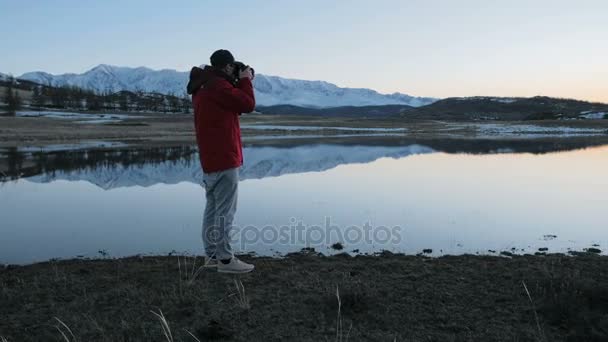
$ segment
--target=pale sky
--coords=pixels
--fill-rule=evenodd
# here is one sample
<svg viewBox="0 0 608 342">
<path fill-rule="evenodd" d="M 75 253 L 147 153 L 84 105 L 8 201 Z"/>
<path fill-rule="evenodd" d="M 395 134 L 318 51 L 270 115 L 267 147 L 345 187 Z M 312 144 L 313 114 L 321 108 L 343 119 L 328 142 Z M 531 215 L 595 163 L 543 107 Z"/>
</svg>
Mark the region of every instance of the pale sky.
<svg viewBox="0 0 608 342">
<path fill-rule="evenodd" d="M 484 95 L 507 96 L 527 96 L 542 95 L 608 102 L 608 0 L 511 0 L 507 1 L 473 0 L 394 0 L 218 1 L 188 0 L 171 2 L 156 0 L 138 1 L 120 0 L 87 1 L 79 0 L 0 0 L 0 31 L 2 35 L 0 59 L 0 71 L 18 76 L 25 72 L 41 70 L 55 74 L 68 72 L 81 73 L 98 64 L 188 70 L 193 65 L 207 63 L 210 53 L 219 48 L 230 49 L 237 58 L 253 66 L 259 73 L 299 79 L 328 81 L 344 87 L 371 88 L 383 93 L 400 92 L 412 95 L 439 97 Z"/>
</svg>

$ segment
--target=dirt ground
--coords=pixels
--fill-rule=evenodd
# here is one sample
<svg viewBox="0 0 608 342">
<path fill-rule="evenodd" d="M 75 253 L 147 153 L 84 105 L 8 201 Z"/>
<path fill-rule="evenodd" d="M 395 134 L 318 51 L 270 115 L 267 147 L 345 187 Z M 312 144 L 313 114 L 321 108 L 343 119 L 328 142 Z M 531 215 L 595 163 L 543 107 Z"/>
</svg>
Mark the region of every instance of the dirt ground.
<svg viewBox="0 0 608 342">
<path fill-rule="evenodd" d="M 608 341 L 608 257 L 588 254 L 567 255 L 483 256 L 450 256 L 432 258 L 384 253 L 372 256 L 321 256 L 312 251 L 304 251 L 284 258 L 242 257 L 256 265 L 255 272 L 240 276 L 221 274 L 207 268 L 197 274 L 202 259 L 182 256 L 140 257 L 118 259 L 53 261 L 25 266 L 6 266 L 0 269 L 0 336 L 9 341 L 236 341 Z M 158 314 L 164 317 L 171 337 L 165 337 Z"/>
</svg>

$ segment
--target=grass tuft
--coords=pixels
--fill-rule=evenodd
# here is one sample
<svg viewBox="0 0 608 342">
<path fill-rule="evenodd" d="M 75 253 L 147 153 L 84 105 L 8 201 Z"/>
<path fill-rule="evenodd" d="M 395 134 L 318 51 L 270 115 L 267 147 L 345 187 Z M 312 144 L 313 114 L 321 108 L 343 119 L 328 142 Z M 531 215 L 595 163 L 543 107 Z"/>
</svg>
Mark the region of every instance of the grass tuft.
<svg viewBox="0 0 608 342">
<path fill-rule="evenodd" d="M 168 342 L 174 342 L 172 334 L 168 323 L 162 312 L 159 308 L 159 312 L 157 313 L 153 311 L 149 311 L 156 316 L 157 316 L 160 321 L 161 325 L 161 327 L 166 338 Z"/>
<path fill-rule="evenodd" d="M 66 342 L 73 342 L 77 341 L 73 333 L 69 327 L 62 321 L 57 317 L 53 317 L 59 324 L 60 325 L 55 325 L 55 327 L 61 334 Z M 65 330 L 69 333 L 72 338 L 71 340 L 67 335 L 66 336 Z"/>
<path fill-rule="evenodd" d="M 195 341 L 200 342 L 201 342 L 195 335 L 188 330 L 186 329 L 183 330 L 186 331 Z"/>
<path fill-rule="evenodd" d="M 236 289 L 236 293 L 232 293 L 230 296 L 234 297 L 237 306 L 242 309 L 246 310 L 250 309 L 250 303 L 249 299 L 246 294 L 244 286 L 241 280 L 237 280 L 235 277 L 234 282 Z"/>
<path fill-rule="evenodd" d="M 341 309 L 342 303 L 340 297 L 339 288 L 336 284 L 336 296 L 338 304 L 337 316 L 336 329 L 336 340 L 337 342 L 341 342 L 342 340 L 342 324 Z"/>
<path fill-rule="evenodd" d="M 183 255 L 183 259 L 180 259 L 179 255 L 177 256 L 180 287 L 180 293 L 182 290 L 182 281 L 185 278 L 187 285 L 192 285 L 199 275 L 204 269 L 205 265 L 196 267 L 197 260 L 197 256 L 194 256 L 193 260 L 191 264 L 188 263 L 188 257 Z"/>
<path fill-rule="evenodd" d="M 537 311 L 529 291 L 524 281 L 522 279 L 522 284 L 524 288 L 531 305 L 531 307 L 534 313 L 537 328 L 538 332 L 538 337 L 539 341 L 543 342 L 546 341 L 540 322 Z"/>
</svg>

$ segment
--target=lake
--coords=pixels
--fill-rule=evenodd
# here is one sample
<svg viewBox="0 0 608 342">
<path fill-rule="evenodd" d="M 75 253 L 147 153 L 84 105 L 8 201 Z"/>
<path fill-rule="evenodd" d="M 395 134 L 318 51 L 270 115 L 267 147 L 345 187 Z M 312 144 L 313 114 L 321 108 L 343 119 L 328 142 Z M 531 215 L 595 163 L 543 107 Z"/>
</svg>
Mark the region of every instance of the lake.
<svg viewBox="0 0 608 342">
<path fill-rule="evenodd" d="M 480 142 L 460 141 L 411 142 L 389 145 L 367 144 L 298 144 L 291 146 L 245 146 L 233 245 L 235 251 L 278 256 L 310 246 L 323 253 L 375 253 L 385 250 L 411 254 L 424 253 L 431 256 L 471 253 L 490 254 L 509 253 L 565 252 L 593 247 L 600 249 L 608 244 L 608 234 L 606 214 L 608 187 L 608 146 L 586 146 L 578 144 L 526 142 Z M 201 226 L 205 203 L 201 171 L 195 146 L 137 149 L 120 146 L 108 146 L 104 149 L 60 149 L 45 151 L 11 149 L 0 151 L 4 179 L 0 186 L 0 263 L 28 263 L 56 258 L 91 257 L 119 257 L 139 254 L 202 253 Z M 331 247 L 338 242 L 344 247 L 340 250 Z"/>
</svg>

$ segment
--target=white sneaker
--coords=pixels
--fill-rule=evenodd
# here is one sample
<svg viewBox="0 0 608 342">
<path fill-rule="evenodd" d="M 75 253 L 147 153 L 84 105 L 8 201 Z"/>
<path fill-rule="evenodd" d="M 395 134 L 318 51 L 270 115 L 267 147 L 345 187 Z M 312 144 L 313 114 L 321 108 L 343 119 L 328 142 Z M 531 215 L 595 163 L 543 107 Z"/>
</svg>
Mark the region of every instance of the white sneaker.
<svg viewBox="0 0 608 342">
<path fill-rule="evenodd" d="M 217 267 L 218 263 L 217 259 L 213 258 L 205 257 L 203 267 L 206 268 L 212 268 Z"/>
<path fill-rule="evenodd" d="M 229 263 L 225 264 L 221 262 L 217 262 L 217 266 L 218 272 L 227 273 L 245 273 L 250 272 L 254 269 L 254 265 L 246 263 L 242 261 L 235 257 L 232 257 Z"/>
</svg>

